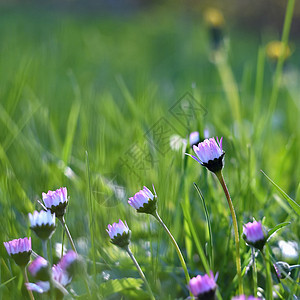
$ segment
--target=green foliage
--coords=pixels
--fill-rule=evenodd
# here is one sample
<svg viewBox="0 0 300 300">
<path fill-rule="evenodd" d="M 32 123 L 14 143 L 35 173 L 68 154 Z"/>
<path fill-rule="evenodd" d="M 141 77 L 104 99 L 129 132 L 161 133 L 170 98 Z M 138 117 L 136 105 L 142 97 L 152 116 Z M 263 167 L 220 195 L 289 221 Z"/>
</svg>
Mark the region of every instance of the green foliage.
<svg viewBox="0 0 300 300">
<path fill-rule="evenodd" d="M 31 235 L 34 251 L 42 255 L 42 244 L 31 232 L 28 225 L 28 213 L 40 208 L 38 201 L 43 193 L 66 185 L 70 198 L 66 216 L 66 221 L 79 251 L 88 262 L 88 280 L 93 298 L 122 299 L 143 299 L 146 291 L 129 257 L 109 242 L 106 227 L 119 219 L 126 220 L 132 232 L 132 251 L 144 272 L 157 299 L 183 299 L 188 297 L 184 274 L 172 245 L 153 218 L 136 213 L 126 201 L 144 185 L 150 187 L 154 184 L 158 197 L 158 212 L 174 236 L 185 258 L 191 277 L 207 272 L 212 264 L 214 274 L 219 271 L 218 288 L 224 300 L 237 293 L 237 284 L 231 219 L 225 197 L 215 177 L 190 158 L 183 159 L 182 151 L 171 150 L 168 139 L 175 133 L 185 139 L 191 131 L 209 129 L 210 136 L 224 136 L 225 163 L 224 174 L 236 211 L 240 234 L 244 223 L 264 218 L 264 226 L 272 228 L 281 223 L 291 223 L 270 239 L 270 251 L 274 260 L 285 260 L 284 253 L 278 245 L 279 240 L 299 242 L 299 177 L 300 161 L 299 74 L 295 68 L 299 63 L 299 53 L 295 52 L 285 65 L 276 72 L 276 89 L 273 85 L 275 66 L 265 55 L 265 42 L 277 37 L 276 32 L 259 39 L 257 33 L 227 29 L 230 47 L 217 61 L 209 43 L 209 32 L 203 23 L 201 14 L 192 16 L 179 8 L 159 7 L 124 16 L 71 14 L 8 10 L 0 16 L 0 242 Z M 22 299 L 29 296 L 23 286 L 20 269 L 10 260 L 2 244 L 0 248 L 0 299 Z M 253 294 L 250 254 L 248 247 L 241 240 L 241 254 L 245 294 Z M 187 92 L 202 106 L 186 117 L 174 113 L 172 108 Z M 297 274 L 292 273 L 292 278 L 279 285 L 278 292 L 284 300 L 299 292 L 293 281 Z M 264 291 L 266 284 L 265 268 L 259 256 L 257 266 L 259 290 Z M 153 130 L 154 126 L 167 122 L 167 139 L 159 141 Z M 59 223 L 52 239 L 51 248 L 55 257 L 55 243 L 61 243 L 62 227 Z M 77 280 L 70 285 L 83 299 L 86 294 L 85 286 Z M 278 194 L 260 173 L 261 168 L 279 184 Z M 197 184 L 206 200 L 201 202 L 192 182 Z M 291 213 L 291 209 L 278 195 L 283 196 L 298 214 Z M 297 263 L 297 259 L 290 258 L 289 263 Z M 213 257 L 209 246 L 213 242 Z"/>
</svg>

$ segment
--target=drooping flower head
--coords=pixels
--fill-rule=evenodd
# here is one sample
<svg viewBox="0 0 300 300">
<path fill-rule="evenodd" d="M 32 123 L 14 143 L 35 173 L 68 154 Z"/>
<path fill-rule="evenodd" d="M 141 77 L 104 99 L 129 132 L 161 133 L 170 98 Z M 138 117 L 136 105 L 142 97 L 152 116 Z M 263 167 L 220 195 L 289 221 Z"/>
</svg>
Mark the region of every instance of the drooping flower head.
<svg viewBox="0 0 300 300">
<path fill-rule="evenodd" d="M 204 276 L 199 275 L 197 276 L 192 278 L 189 283 L 189 289 L 196 299 L 201 300 L 211 300 L 215 299 L 215 294 L 217 286 L 216 281 L 217 277 L 216 279 L 211 271 L 209 277 L 206 273 Z"/>
<path fill-rule="evenodd" d="M 217 172 L 222 170 L 223 166 L 223 160 L 225 153 L 222 148 L 222 138 L 219 140 L 217 137 L 217 143 L 214 137 L 209 139 L 206 139 L 202 142 L 198 144 L 198 146 L 194 145 L 193 148 L 194 151 L 197 156 L 192 155 L 185 153 L 190 156 L 202 165 L 212 172 Z"/>
<path fill-rule="evenodd" d="M 58 288 L 55 282 L 59 283 L 60 285 L 64 287 L 68 285 L 72 280 L 72 277 L 64 270 L 58 265 L 53 265 L 52 270 L 51 268 L 52 273 L 51 275 L 54 282 L 55 299 L 62 299 L 64 295 L 62 290 Z M 40 282 L 32 283 L 26 283 L 26 286 L 28 290 L 34 291 L 41 294 L 46 293 L 50 291 L 50 282 L 48 281 L 38 281 Z"/>
<path fill-rule="evenodd" d="M 267 234 L 261 223 L 261 222 L 254 221 L 248 223 L 243 226 L 243 237 L 247 244 L 248 244 L 260 250 L 264 247 L 267 238 Z"/>
<path fill-rule="evenodd" d="M 50 289 L 50 283 L 47 281 L 38 281 L 40 282 L 32 283 L 25 283 L 27 290 L 30 290 L 41 294 L 49 291 Z"/>
<path fill-rule="evenodd" d="M 45 211 L 43 210 L 39 212 L 35 210 L 33 214 L 29 213 L 29 218 L 31 226 L 30 227 L 36 234 L 40 239 L 45 240 L 46 240 L 52 236 L 56 227 L 55 224 L 55 214 L 51 214 L 51 210 Z"/>
<path fill-rule="evenodd" d="M 69 250 L 61 259 L 59 263 L 58 264 L 61 268 L 61 269 L 66 271 L 71 277 L 75 275 L 80 268 L 81 272 L 85 266 L 84 267 L 83 261 L 79 255 L 75 252 L 73 250 Z"/>
<path fill-rule="evenodd" d="M 30 255 L 32 251 L 31 244 L 31 237 L 27 238 L 26 236 L 25 238 L 15 239 L 11 241 L 7 242 L 4 242 L 4 245 L 9 255 L 13 258 L 17 265 L 21 266 L 23 267 L 27 265 L 30 259 Z"/>
<path fill-rule="evenodd" d="M 198 131 L 193 131 L 195 132 L 191 132 L 189 136 L 189 141 L 190 147 L 193 147 L 194 145 L 197 146 L 200 142 L 200 135 Z"/>
<path fill-rule="evenodd" d="M 108 224 L 108 229 L 106 230 L 108 233 L 111 239 L 111 242 L 116 245 L 122 248 L 128 246 L 130 242 L 131 232 L 125 220 L 125 223 L 121 220 L 119 220 L 119 223 L 113 223 L 113 225 Z"/>
<path fill-rule="evenodd" d="M 157 199 L 156 192 L 154 196 L 153 193 L 145 186 L 144 185 L 143 189 L 138 192 L 132 197 L 130 197 L 128 203 L 140 213 L 143 213 L 152 214 L 156 211 L 157 205 Z"/>
<path fill-rule="evenodd" d="M 67 205 L 68 205 L 67 189 L 65 186 L 54 191 L 49 190 L 47 194 L 46 193 L 42 193 L 43 200 L 45 204 L 46 207 L 51 210 L 52 213 L 55 213 L 56 217 L 60 218 L 65 214 Z"/>
<path fill-rule="evenodd" d="M 50 279 L 49 264 L 47 260 L 40 256 L 38 256 L 28 267 L 28 269 L 31 275 L 38 280 L 47 281 Z"/>
<path fill-rule="evenodd" d="M 236 296 L 231 299 L 234 300 L 262 300 L 259 298 L 257 298 L 253 296 L 248 296 L 248 297 L 244 295 L 239 295 L 241 296 Z"/>
</svg>

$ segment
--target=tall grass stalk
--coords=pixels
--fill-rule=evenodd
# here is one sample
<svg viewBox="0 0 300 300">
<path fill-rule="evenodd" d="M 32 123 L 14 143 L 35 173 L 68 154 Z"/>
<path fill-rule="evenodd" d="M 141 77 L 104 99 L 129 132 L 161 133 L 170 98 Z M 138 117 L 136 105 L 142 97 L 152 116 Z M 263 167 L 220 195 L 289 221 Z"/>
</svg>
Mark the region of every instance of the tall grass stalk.
<svg viewBox="0 0 300 300">
<path fill-rule="evenodd" d="M 274 78 L 273 85 L 270 98 L 269 106 L 267 112 L 267 114 L 265 120 L 266 128 L 264 125 L 266 132 L 271 122 L 269 122 L 272 115 L 273 115 L 276 108 L 280 84 L 281 83 L 282 73 L 285 57 L 284 58 L 285 49 L 287 46 L 287 42 L 288 44 L 290 30 L 293 17 L 294 8 L 295 4 L 295 0 L 288 0 L 285 16 L 282 36 L 281 41 L 283 45 L 276 67 Z"/>
</svg>

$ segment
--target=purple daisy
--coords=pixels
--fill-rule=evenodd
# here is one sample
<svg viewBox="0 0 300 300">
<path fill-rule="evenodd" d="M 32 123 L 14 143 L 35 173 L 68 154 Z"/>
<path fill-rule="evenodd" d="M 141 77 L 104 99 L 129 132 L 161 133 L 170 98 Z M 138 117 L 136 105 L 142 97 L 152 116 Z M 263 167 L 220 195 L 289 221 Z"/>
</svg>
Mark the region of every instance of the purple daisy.
<svg viewBox="0 0 300 300">
<path fill-rule="evenodd" d="M 261 222 L 253 221 L 254 222 L 249 222 L 243 226 L 243 237 L 247 244 L 251 245 L 260 250 L 262 249 L 265 244 L 267 236 Z"/>
<path fill-rule="evenodd" d="M 58 265 L 64 270 L 71 276 L 73 276 L 77 274 L 80 269 L 81 275 L 82 273 L 82 272 L 85 267 L 83 260 L 80 255 L 78 255 L 75 251 L 71 250 L 69 250 L 61 259 Z"/>
<path fill-rule="evenodd" d="M 22 266 L 26 266 L 28 263 L 30 259 L 30 255 L 32 251 L 31 244 L 31 237 L 27 238 L 26 236 L 25 238 L 15 239 L 11 241 L 7 242 L 3 242 L 8 254 L 14 259 L 17 265 Z"/>
<path fill-rule="evenodd" d="M 215 138 L 206 139 L 202 142 L 198 144 L 198 146 L 194 145 L 193 147 L 194 153 L 195 151 L 196 156 L 185 153 L 188 155 L 212 172 L 217 172 L 222 170 L 223 166 L 223 160 L 225 153 L 222 148 L 222 141 L 223 137 L 219 140 L 217 136 L 217 143 L 215 139 Z"/>
<path fill-rule="evenodd" d="M 128 203 L 140 213 L 145 213 L 152 214 L 156 211 L 157 196 L 152 193 L 145 185 L 143 189 L 138 192 L 132 197 L 130 197 Z"/>
<path fill-rule="evenodd" d="M 43 200 L 45 204 L 46 207 L 51 210 L 52 213 L 55 213 L 56 217 L 60 218 L 65 214 L 67 203 L 68 205 L 67 189 L 65 186 L 54 191 L 49 190 L 47 194 L 46 193 L 42 193 Z"/>
<path fill-rule="evenodd" d="M 189 285 L 189 289 L 196 299 L 203 300 L 205 299 L 207 300 L 214 299 L 217 286 L 216 281 L 217 277 L 216 279 L 211 271 L 209 277 L 206 273 L 204 276 L 199 275 L 190 279 Z"/>
<path fill-rule="evenodd" d="M 51 210 L 45 211 L 39 211 L 41 212 L 36 211 L 35 210 L 33 214 L 29 213 L 29 218 L 31 226 L 30 227 L 36 234 L 40 239 L 45 240 L 51 237 L 54 232 L 56 226 L 55 225 L 55 214 L 51 214 Z"/>
<path fill-rule="evenodd" d="M 113 223 L 113 225 L 108 224 L 108 229 L 106 229 L 111 239 L 111 242 L 116 245 L 122 248 L 128 246 L 130 242 L 131 231 L 130 231 L 128 226 L 125 220 L 125 223 L 121 220 L 119 218 L 119 223 Z"/>
<path fill-rule="evenodd" d="M 49 264 L 47 260 L 40 256 L 39 256 L 28 266 L 28 270 L 33 277 L 40 280 L 45 281 L 49 280 L 50 279 Z"/>
</svg>

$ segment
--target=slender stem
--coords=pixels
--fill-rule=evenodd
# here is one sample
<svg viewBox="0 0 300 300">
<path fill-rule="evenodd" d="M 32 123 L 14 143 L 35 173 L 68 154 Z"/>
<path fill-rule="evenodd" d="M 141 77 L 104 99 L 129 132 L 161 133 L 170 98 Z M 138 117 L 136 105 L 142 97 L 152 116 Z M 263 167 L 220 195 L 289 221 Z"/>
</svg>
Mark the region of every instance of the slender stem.
<svg viewBox="0 0 300 300">
<path fill-rule="evenodd" d="M 42 240 L 42 244 L 43 254 L 45 259 L 48 260 L 47 247 L 47 240 Z"/>
<path fill-rule="evenodd" d="M 162 226 L 169 236 L 173 244 L 174 245 L 179 258 L 184 271 L 187 283 L 188 284 L 189 284 L 190 278 L 187 268 L 184 258 L 176 241 L 169 230 L 160 217 L 157 211 L 156 210 L 153 214 L 153 215 L 158 221 Z"/>
<path fill-rule="evenodd" d="M 77 251 L 75 247 L 75 245 L 72 238 L 66 223 L 63 215 L 60 219 L 59 217 L 59 219 L 62 224 L 64 228 L 68 238 L 70 242 L 71 246 L 73 250 L 73 251 L 77 253 Z"/>
<path fill-rule="evenodd" d="M 21 267 L 25 283 L 29 283 L 28 277 L 27 274 L 26 267 Z M 29 294 L 30 299 L 33 300 L 34 300 L 34 297 L 32 291 L 29 289 L 27 289 Z"/>
<path fill-rule="evenodd" d="M 64 253 L 64 242 L 65 234 L 65 230 L 62 231 L 62 235 L 61 250 L 61 259 L 63 257 Z"/>
<path fill-rule="evenodd" d="M 269 261 L 266 257 L 265 253 L 262 250 L 261 252 L 266 268 L 266 274 L 267 284 L 266 291 L 267 291 L 266 295 L 266 299 L 271 300 L 273 300 L 273 285 L 272 281 L 270 265 Z M 269 253 L 267 250 L 267 253 Z M 266 247 L 264 248 L 267 249 Z"/>
<path fill-rule="evenodd" d="M 57 281 L 52 279 L 50 285 L 52 285 L 54 289 L 55 288 L 56 288 L 60 290 L 64 296 L 69 294 L 69 292 Z"/>
<path fill-rule="evenodd" d="M 252 262 L 252 271 L 253 281 L 254 297 L 258 296 L 257 295 L 257 272 L 256 265 L 255 254 L 255 250 L 252 246 L 251 248 Z"/>
<path fill-rule="evenodd" d="M 155 300 L 155 298 L 153 294 L 149 284 L 144 274 L 135 258 L 130 249 L 128 245 L 127 247 L 124 248 L 125 250 L 129 255 L 136 267 L 138 271 L 140 276 L 144 282 L 149 293 L 151 299 L 154 300 Z"/>
<path fill-rule="evenodd" d="M 233 204 L 227 187 L 225 181 L 223 177 L 222 171 L 219 171 L 215 173 L 215 174 L 221 184 L 225 194 L 230 210 L 233 222 L 234 232 L 235 236 L 236 256 L 236 265 L 238 278 L 239 288 L 239 293 L 243 295 L 243 285 L 241 271 L 240 247 L 239 244 L 239 236 L 237 220 Z"/>
</svg>

